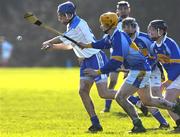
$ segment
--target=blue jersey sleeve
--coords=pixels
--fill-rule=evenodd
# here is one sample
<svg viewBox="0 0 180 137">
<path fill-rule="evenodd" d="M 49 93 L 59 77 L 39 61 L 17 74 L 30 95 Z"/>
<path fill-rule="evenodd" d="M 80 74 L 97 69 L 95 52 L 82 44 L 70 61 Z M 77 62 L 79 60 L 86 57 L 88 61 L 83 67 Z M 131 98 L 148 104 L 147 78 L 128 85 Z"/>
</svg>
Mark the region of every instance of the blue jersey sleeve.
<svg viewBox="0 0 180 137">
<path fill-rule="evenodd" d="M 122 62 L 112 59 L 110 59 L 108 63 L 103 66 L 104 67 L 100 69 L 101 73 L 106 74 L 110 73 L 108 72 L 113 72 L 119 68 L 121 67 L 122 63 Z"/>
<path fill-rule="evenodd" d="M 169 69 L 167 74 L 168 80 L 174 81 L 180 74 L 179 72 L 179 68 L 180 68 L 178 65 L 177 67 L 173 69 Z M 178 73 L 179 75 L 177 75 Z"/>
<path fill-rule="evenodd" d="M 92 42 L 92 45 L 91 43 L 92 47 L 92 48 L 99 49 L 110 49 L 111 47 L 111 42 L 109 34 L 108 36 L 107 36 L 104 38 L 100 40 L 95 41 L 97 42 Z"/>
<path fill-rule="evenodd" d="M 173 59 L 180 59 L 180 49 L 178 45 L 173 39 L 170 38 L 166 40 L 167 45 L 166 43 L 166 46 L 169 48 L 170 52 L 169 50 L 170 58 Z"/>
<path fill-rule="evenodd" d="M 113 51 L 111 57 L 111 58 L 107 64 L 105 64 L 105 66 L 100 69 L 101 71 L 101 73 L 107 73 L 115 71 L 119 68 L 120 68 L 122 64 L 124 59 L 123 56 L 122 49 L 121 34 L 118 30 L 113 36 L 112 38 L 112 42 L 111 40 L 112 44 Z"/>
<path fill-rule="evenodd" d="M 180 74 L 180 64 L 178 63 L 180 60 L 180 50 L 178 46 L 175 42 L 175 41 L 170 38 L 165 36 L 163 43 L 158 47 L 156 44 L 153 49 L 156 55 L 156 59 L 157 57 L 158 59 L 162 64 L 167 73 L 168 77 L 168 80 L 174 81 Z"/>
<path fill-rule="evenodd" d="M 166 47 L 168 54 L 169 52 L 170 62 L 171 63 L 165 64 L 164 63 L 165 68 L 167 71 L 168 75 L 168 79 L 172 81 L 174 81 L 180 74 L 180 63 L 179 65 L 180 59 L 180 49 L 178 45 L 173 39 L 169 38 L 167 38 L 165 42 L 165 43 L 167 47 L 167 49 Z"/>
</svg>

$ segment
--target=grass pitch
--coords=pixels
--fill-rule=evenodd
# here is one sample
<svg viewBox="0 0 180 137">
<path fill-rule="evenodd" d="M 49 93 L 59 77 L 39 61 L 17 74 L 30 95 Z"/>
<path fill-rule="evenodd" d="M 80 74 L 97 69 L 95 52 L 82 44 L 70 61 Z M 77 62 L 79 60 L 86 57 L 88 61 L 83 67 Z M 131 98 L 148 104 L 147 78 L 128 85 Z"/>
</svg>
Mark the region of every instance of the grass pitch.
<svg viewBox="0 0 180 137">
<path fill-rule="evenodd" d="M 133 127 L 130 120 L 122 109 L 114 102 L 111 113 L 107 113 L 101 114 L 99 113 L 102 109 L 104 105 L 104 100 L 100 99 L 98 96 L 95 86 L 92 88 L 91 95 L 95 104 L 96 111 L 100 119 L 102 125 L 105 131 L 95 134 L 93 134 L 86 132 L 91 123 L 87 114 L 81 102 L 81 100 L 78 94 L 79 80 L 79 72 L 78 68 L 71 69 L 51 68 L 10 68 L 8 69 L 0 69 L 0 137 L 73 137 L 118 137 L 122 136 L 127 137 L 132 136 L 145 137 L 143 136 L 152 137 L 178 137 L 180 134 L 171 133 L 172 127 L 175 126 L 171 119 L 167 115 L 166 111 L 162 111 L 167 120 L 171 126 L 171 130 L 161 130 L 157 129 L 159 125 L 157 121 L 153 118 L 151 116 L 145 117 L 140 114 L 143 122 L 148 131 L 146 133 L 138 134 L 129 134 L 128 131 Z M 118 88 L 123 79 L 119 79 Z"/>
</svg>

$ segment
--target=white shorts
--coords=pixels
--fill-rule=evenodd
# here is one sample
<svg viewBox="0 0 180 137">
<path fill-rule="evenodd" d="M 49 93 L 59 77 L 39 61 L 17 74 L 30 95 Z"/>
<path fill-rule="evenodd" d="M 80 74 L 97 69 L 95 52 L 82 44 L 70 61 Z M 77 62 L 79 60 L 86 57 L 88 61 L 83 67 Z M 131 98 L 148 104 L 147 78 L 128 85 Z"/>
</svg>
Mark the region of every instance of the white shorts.
<svg viewBox="0 0 180 137">
<path fill-rule="evenodd" d="M 180 74 L 167 88 L 167 89 L 171 89 L 175 88 L 176 89 L 180 89 Z"/>
<path fill-rule="evenodd" d="M 142 71 L 134 70 L 130 70 L 130 71 L 126 79 L 125 78 L 125 82 L 134 86 L 138 88 L 143 88 L 148 85 L 150 86 L 150 79 L 151 71 Z"/>
<path fill-rule="evenodd" d="M 151 87 L 160 87 L 161 85 L 161 73 L 158 67 L 156 65 L 155 71 L 154 69 L 151 73 L 150 79 L 151 85 Z"/>
</svg>

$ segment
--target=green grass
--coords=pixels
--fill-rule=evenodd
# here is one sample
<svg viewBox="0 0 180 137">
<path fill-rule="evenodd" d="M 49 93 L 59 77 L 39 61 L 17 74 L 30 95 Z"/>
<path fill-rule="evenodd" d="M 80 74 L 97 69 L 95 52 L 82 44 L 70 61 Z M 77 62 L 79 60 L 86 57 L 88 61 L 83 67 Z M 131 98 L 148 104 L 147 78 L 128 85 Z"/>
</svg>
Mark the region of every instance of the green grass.
<svg viewBox="0 0 180 137">
<path fill-rule="evenodd" d="M 179 135 L 177 134 L 171 133 L 172 127 L 169 131 L 153 129 L 158 127 L 159 125 L 155 119 L 151 117 L 144 117 L 140 114 L 144 124 L 148 131 L 142 134 L 129 134 L 128 132 L 132 127 L 131 121 L 120 107 L 114 102 L 111 113 L 102 114 L 98 113 L 102 110 L 104 104 L 104 100 L 100 99 L 98 96 L 95 86 L 92 88 L 91 95 L 95 104 L 96 111 L 104 128 L 103 132 L 95 134 L 91 134 L 86 132 L 91 123 L 87 114 L 81 102 L 80 98 L 78 94 L 79 78 L 79 71 L 77 68 L 71 69 L 49 68 L 12 68 L 8 69 L 0 69 L 0 137 L 73 137 L 107 137 L 120 137 L 137 136 L 144 137 L 142 136 L 153 137 L 163 137 L 161 136 L 170 137 L 175 137 Z M 173 128 L 174 124 L 165 111 L 164 110 L 163 113 Z M 123 79 L 119 79 L 118 87 Z"/>
</svg>

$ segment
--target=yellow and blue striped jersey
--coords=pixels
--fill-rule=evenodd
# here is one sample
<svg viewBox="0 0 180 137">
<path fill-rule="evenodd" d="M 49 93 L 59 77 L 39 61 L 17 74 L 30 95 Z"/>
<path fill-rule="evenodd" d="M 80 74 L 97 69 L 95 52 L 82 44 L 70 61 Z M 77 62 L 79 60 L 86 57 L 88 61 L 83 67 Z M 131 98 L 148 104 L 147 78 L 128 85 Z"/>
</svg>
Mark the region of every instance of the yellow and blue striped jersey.
<svg viewBox="0 0 180 137">
<path fill-rule="evenodd" d="M 155 57 L 153 57 L 153 53 L 151 45 L 153 44 L 153 42 L 150 38 L 147 33 L 139 32 L 137 33 L 136 34 L 134 41 L 143 55 L 147 58 L 152 68 L 152 70 L 155 69 L 157 62 Z"/>
<path fill-rule="evenodd" d="M 180 48 L 174 40 L 166 36 L 165 36 L 160 44 L 157 44 L 155 41 L 152 46 L 153 47 L 153 51 L 158 60 L 161 62 L 166 71 L 168 75 L 168 79 L 172 81 L 176 79 L 180 74 Z"/>
<path fill-rule="evenodd" d="M 116 71 L 116 69 L 120 68 L 122 64 L 126 66 L 128 63 L 128 68 L 132 70 L 143 70 L 147 71 L 151 70 L 151 68 L 146 58 L 146 57 L 143 56 L 138 49 L 135 43 L 131 41 L 130 37 L 124 32 L 120 31 L 121 30 L 116 29 L 113 34 L 112 36 L 108 36 L 102 39 L 92 43 L 92 47 L 94 48 L 101 49 L 106 49 L 113 48 L 113 52 L 111 54 L 111 58 L 107 64 L 105 64 L 105 66 L 100 69 L 102 73 L 108 73 L 114 71 Z"/>
</svg>

